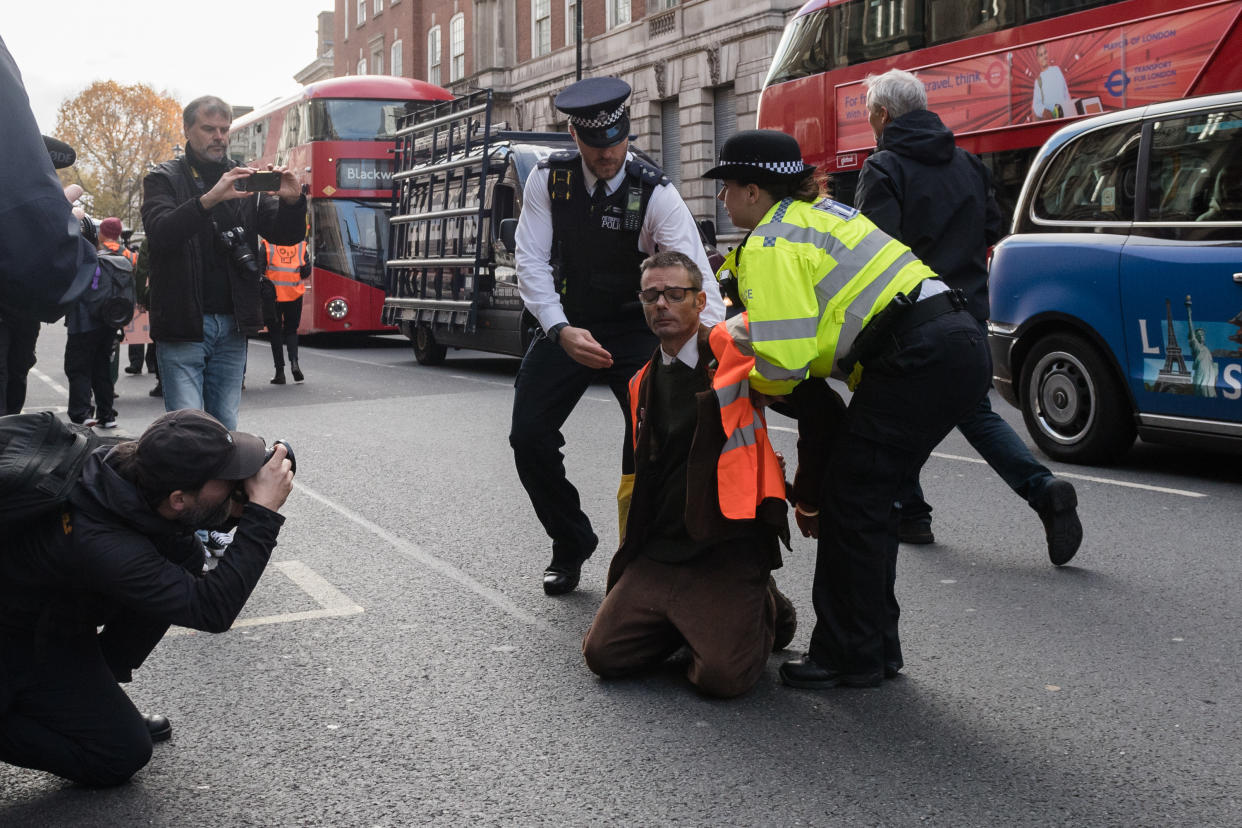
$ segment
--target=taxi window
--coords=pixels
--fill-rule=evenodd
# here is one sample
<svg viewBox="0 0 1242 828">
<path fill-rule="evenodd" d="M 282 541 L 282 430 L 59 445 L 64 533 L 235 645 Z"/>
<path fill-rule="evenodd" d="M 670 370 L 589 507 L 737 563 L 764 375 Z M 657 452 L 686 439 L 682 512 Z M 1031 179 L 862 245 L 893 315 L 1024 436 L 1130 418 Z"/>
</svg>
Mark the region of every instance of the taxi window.
<svg viewBox="0 0 1242 828">
<path fill-rule="evenodd" d="M 1137 163 L 1141 129 L 1139 123 L 1127 123 L 1087 133 L 1065 146 L 1051 162 L 1042 178 L 1032 209 L 1036 218 L 1045 222 L 1131 222 L 1134 217 Z"/>
<path fill-rule="evenodd" d="M 1147 220 L 1157 222 L 1242 222 L 1242 108 L 1163 120 L 1153 122 L 1151 158 L 1149 162 Z"/>
</svg>

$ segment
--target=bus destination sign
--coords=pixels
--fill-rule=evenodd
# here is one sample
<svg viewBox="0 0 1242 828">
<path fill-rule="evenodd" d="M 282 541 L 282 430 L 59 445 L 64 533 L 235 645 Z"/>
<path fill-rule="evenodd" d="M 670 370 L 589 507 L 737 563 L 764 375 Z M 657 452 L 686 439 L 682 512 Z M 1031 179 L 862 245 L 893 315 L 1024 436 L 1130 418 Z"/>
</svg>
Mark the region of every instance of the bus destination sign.
<svg viewBox="0 0 1242 828">
<path fill-rule="evenodd" d="M 352 190 L 391 190 L 393 178 L 393 161 L 389 159 L 340 159 L 337 164 L 337 184 L 339 189 Z"/>
</svg>

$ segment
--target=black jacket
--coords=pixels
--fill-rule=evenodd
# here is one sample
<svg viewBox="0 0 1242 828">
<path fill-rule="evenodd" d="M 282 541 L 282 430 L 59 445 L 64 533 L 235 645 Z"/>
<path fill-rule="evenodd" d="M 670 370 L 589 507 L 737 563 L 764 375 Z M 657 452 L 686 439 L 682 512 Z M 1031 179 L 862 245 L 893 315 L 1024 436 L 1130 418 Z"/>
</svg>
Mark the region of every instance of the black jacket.
<svg viewBox="0 0 1242 828">
<path fill-rule="evenodd" d="M 57 638 L 90 635 L 100 626 L 99 645 L 118 680 L 128 680 L 130 671 L 140 665 L 172 624 L 214 633 L 227 630 L 239 614 L 267 564 L 284 517 L 255 504 L 247 504 L 227 553 L 212 572 L 202 575 L 203 549 L 188 526 L 166 520 L 147 506 L 136 489 L 105 462 L 108 446 L 92 454 L 63 514 L 5 541 L 8 547 L 0 552 L 0 636 L 38 636 L 43 646 L 54 647 Z"/>
<path fill-rule="evenodd" d="M 211 211 L 205 211 L 198 199 L 199 194 L 186 157 L 159 164 L 144 180 L 141 213 L 149 247 L 150 333 L 154 341 L 203 341 L 203 302 L 202 279 L 205 257 L 215 255 L 214 248 L 218 243 L 211 219 L 215 214 L 221 230 L 242 225 L 250 250 L 257 253 L 259 233 L 274 244 L 296 244 L 306 236 L 306 201 L 303 195 L 295 205 L 285 205 L 275 196 L 267 194 L 222 203 Z M 242 334 L 256 334 L 263 326 L 257 276 L 230 266 L 230 285 L 236 322 Z M 225 167 L 237 166 L 231 160 Z"/>
<path fill-rule="evenodd" d="M 855 206 L 885 232 L 903 242 L 950 286 L 962 290 L 967 297 L 971 314 L 981 321 L 989 315 L 986 250 L 1004 235 L 1003 222 L 989 171 L 975 155 L 956 147 L 954 137 L 936 114 L 926 110 L 916 110 L 891 121 L 882 132 L 877 152 L 866 160 L 856 185 Z"/>
</svg>

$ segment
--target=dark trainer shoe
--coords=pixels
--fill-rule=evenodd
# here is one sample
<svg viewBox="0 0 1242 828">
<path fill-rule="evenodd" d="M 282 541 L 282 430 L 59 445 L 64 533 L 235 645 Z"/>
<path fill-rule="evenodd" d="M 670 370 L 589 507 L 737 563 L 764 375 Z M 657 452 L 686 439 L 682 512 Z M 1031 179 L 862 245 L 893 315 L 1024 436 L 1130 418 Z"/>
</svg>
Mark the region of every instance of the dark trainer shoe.
<svg viewBox="0 0 1242 828">
<path fill-rule="evenodd" d="M 774 578 L 770 576 L 768 588 L 776 607 L 775 630 L 772 652 L 779 652 L 785 649 L 792 641 L 797 629 L 797 616 L 795 607 L 790 600 L 777 588 Z"/>
<path fill-rule="evenodd" d="M 1077 504 L 1076 492 L 1072 484 L 1065 480 L 1054 478 L 1043 490 L 1037 511 L 1045 529 L 1049 558 L 1054 565 L 1061 566 L 1069 562 L 1077 552 L 1082 540 L 1082 526 L 1076 510 Z"/>
<path fill-rule="evenodd" d="M 931 527 L 930 520 L 903 520 L 900 525 L 899 532 L 899 541 L 902 543 L 920 545 L 935 544 L 935 539 Z"/>
<path fill-rule="evenodd" d="M 172 726 L 169 720 L 164 716 L 157 714 L 144 714 L 143 717 L 147 725 L 149 734 L 152 742 L 155 743 L 166 741 L 171 737 L 172 730 Z"/>
<path fill-rule="evenodd" d="M 278 369 L 275 374 L 272 380 L 270 380 L 270 384 L 282 385 L 286 384 L 286 378 L 283 369 Z"/>
<path fill-rule="evenodd" d="M 783 682 L 790 686 L 806 689 L 827 689 L 837 687 L 867 688 L 879 686 L 882 680 L 882 674 L 871 675 L 847 674 L 826 668 L 813 661 L 808 654 L 798 659 L 789 661 L 781 665 L 779 672 Z"/>
</svg>

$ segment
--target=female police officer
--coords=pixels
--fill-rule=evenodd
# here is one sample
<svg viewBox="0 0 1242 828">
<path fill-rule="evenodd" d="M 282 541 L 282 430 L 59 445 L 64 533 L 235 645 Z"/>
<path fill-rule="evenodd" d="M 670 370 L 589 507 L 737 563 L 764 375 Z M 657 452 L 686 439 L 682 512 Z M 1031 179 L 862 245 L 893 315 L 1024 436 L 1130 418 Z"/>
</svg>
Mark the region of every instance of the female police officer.
<svg viewBox="0 0 1242 828">
<path fill-rule="evenodd" d="M 894 505 L 902 479 L 919 468 L 934 447 L 987 390 L 991 367 L 985 341 L 959 294 L 948 289 L 906 246 L 885 234 L 856 210 L 821 196 L 795 139 L 778 131 L 756 130 L 737 133 L 723 145 L 719 164 L 703 176 L 724 182 L 719 196 L 735 225 L 751 231 L 723 267 L 735 270 L 756 358 L 750 386 L 768 396 L 784 395 L 809 376 L 847 379 L 854 393 L 834 445 L 820 500 L 822 514 L 798 504 L 798 520 L 805 534 L 819 534 L 813 598 L 817 621 L 806 656 L 781 665 L 782 680 L 795 687 L 877 686 L 883 677 L 894 677 L 903 665 L 897 627 L 899 610 L 894 593 L 898 517 Z"/>
</svg>

